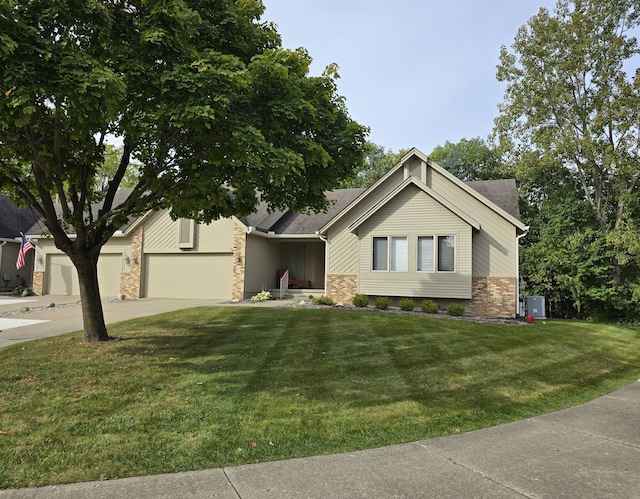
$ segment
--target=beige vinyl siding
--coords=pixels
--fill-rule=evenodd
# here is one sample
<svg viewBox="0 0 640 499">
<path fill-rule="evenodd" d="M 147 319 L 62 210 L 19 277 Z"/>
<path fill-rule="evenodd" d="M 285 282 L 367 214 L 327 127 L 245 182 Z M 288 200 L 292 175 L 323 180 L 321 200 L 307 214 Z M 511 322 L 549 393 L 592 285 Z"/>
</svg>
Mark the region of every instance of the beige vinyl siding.
<svg viewBox="0 0 640 499">
<path fill-rule="evenodd" d="M 473 276 L 515 276 L 515 271 L 517 267 L 515 242 L 516 228 L 501 216 L 481 202 L 468 194 L 461 188 L 434 170 L 430 169 L 432 173 L 429 177 L 432 189 L 463 208 L 465 212 L 473 216 L 481 225 L 481 230 L 474 235 L 473 248 Z"/>
<path fill-rule="evenodd" d="M 151 298 L 181 298 L 230 299 L 231 295 L 233 258 L 231 254 L 170 254 L 163 253 L 145 255 L 144 279 L 143 296 Z"/>
<path fill-rule="evenodd" d="M 167 210 L 152 213 L 145 222 L 143 250 L 144 253 L 188 253 L 192 252 L 213 253 L 230 253 L 233 249 L 233 220 L 229 218 L 217 220 L 208 225 L 202 224 L 196 224 L 193 228 L 193 240 L 192 248 L 180 248 L 180 221 L 172 220 Z"/>
<path fill-rule="evenodd" d="M 359 247 L 359 292 L 371 295 L 471 299 L 471 261 L 472 229 L 470 225 L 415 186 L 410 185 L 360 226 L 358 231 Z M 453 235 L 455 239 L 455 272 L 417 272 L 417 242 L 418 236 L 431 236 L 437 241 L 437 236 Z M 377 236 L 398 237 L 406 236 L 408 243 L 408 272 L 372 271 L 372 238 Z"/>
<path fill-rule="evenodd" d="M 329 246 L 328 265 L 327 274 L 356 274 L 359 268 L 358 253 L 359 244 L 358 237 L 350 231 L 349 226 L 361 217 L 403 181 L 403 170 L 399 169 L 381 183 L 376 190 L 370 191 L 365 200 L 353 208 L 348 216 L 342 218 L 329 232 L 328 236 Z"/>
<path fill-rule="evenodd" d="M 46 294 L 59 295 L 79 295 L 80 293 L 77 272 L 73 264 L 66 254 L 48 254 L 46 264 L 47 268 L 46 273 Z M 98 261 L 98 278 L 101 296 L 104 297 L 114 297 L 119 294 L 120 286 L 120 279 L 122 268 L 122 254 L 101 254 Z"/>
<path fill-rule="evenodd" d="M 264 237 L 253 235 L 247 236 L 246 253 L 245 282 L 245 294 L 250 295 L 256 294 L 264 289 L 269 290 L 277 287 L 277 270 L 287 265 L 285 256 L 281 250 L 281 245 L 276 244 Z"/>
</svg>

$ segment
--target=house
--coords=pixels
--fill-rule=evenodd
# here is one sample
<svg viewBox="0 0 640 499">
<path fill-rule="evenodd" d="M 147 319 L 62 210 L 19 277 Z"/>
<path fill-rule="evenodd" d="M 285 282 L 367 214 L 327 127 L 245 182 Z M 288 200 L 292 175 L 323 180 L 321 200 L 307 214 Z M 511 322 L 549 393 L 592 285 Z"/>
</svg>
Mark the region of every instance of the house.
<svg viewBox="0 0 640 499">
<path fill-rule="evenodd" d="M 4 194 L 0 194 L 0 291 L 11 291 L 20 285 L 31 286 L 33 273 L 34 252 L 30 251 L 26 254 L 24 266 L 20 269 L 16 270 L 16 262 L 21 242 L 20 232 L 26 232 L 34 223 L 38 217 L 31 209 L 18 207 L 11 201 L 10 197 Z"/>
<path fill-rule="evenodd" d="M 519 219 L 516 188 L 514 180 L 504 180 L 464 183 L 414 148 L 381 179 L 368 189 L 343 189 L 327 193 L 332 204 L 326 213 L 308 215 L 287 211 L 268 212 L 262 205 L 251 216 L 220 219 L 208 225 L 200 225 L 186 219 L 172 220 L 166 211 L 150 212 L 125 226 L 104 247 L 98 263 L 99 280 L 103 296 L 233 299 L 244 299 L 265 289 L 278 288 L 280 279 L 285 277 L 287 286 L 332 296 L 336 301 L 348 302 L 357 293 L 375 296 L 430 298 L 444 306 L 450 302 L 462 303 L 470 311 L 486 315 L 513 316 L 517 313 L 518 281 L 518 241 L 528 230 Z M 70 260 L 57 250 L 49 238 L 39 238 L 34 274 L 34 291 L 39 294 L 78 294 L 77 278 Z"/>
</svg>

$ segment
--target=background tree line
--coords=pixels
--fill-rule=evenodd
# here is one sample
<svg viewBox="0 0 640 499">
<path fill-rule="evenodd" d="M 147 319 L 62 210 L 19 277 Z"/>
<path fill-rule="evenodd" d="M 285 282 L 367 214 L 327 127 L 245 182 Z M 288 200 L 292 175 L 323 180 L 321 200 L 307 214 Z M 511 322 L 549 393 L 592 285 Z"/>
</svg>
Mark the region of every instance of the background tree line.
<svg viewBox="0 0 640 499">
<path fill-rule="evenodd" d="M 531 229 L 522 242 L 521 275 L 526 281 L 525 294 L 545 296 L 552 316 L 584 318 L 634 319 L 640 302 L 640 207 L 638 185 L 640 178 L 640 76 L 637 35 L 640 15 L 640 3 L 636 0 L 559 0 L 553 13 L 544 8 L 520 28 L 510 50 L 502 46 L 497 72 L 497 79 L 507 85 L 493 133 L 487 140 L 475 138 L 436 147 L 429 157 L 464 181 L 514 177 L 518 180 L 521 218 Z M 403 155 L 369 143 L 364 168 L 348 185 L 370 185 Z"/>
</svg>

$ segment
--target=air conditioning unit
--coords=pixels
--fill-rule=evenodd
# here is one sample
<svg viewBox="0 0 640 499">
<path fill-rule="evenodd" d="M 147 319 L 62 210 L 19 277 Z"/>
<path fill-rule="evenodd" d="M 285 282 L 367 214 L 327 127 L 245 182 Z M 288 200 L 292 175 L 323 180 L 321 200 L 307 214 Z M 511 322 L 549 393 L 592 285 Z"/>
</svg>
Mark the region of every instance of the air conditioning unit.
<svg viewBox="0 0 640 499">
<path fill-rule="evenodd" d="M 536 319 L 546 319 L 545 297 L 541 296 L 527 296 L 525 304 L 525 311 L 527 316 L 532 316 Z"/>
</svg>

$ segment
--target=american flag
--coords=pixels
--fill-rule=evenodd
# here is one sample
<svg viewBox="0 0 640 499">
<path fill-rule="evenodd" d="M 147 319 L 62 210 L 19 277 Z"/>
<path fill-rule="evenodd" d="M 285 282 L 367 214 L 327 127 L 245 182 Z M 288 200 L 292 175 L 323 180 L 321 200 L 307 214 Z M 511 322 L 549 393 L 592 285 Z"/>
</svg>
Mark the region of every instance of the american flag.
<svg viewBox="0 0 640 499">
<path fill-rule="evenodd" d="M 21 234 L 22 238 L 21 244 L 16 263 L 16 269 L 19 269 L 25 265 L 25 258 L 28 251 L 34 249 L 31 243 L 26 238 L 23 233 Z"/>
</svg>

